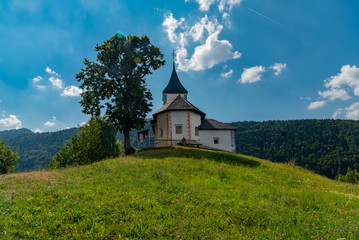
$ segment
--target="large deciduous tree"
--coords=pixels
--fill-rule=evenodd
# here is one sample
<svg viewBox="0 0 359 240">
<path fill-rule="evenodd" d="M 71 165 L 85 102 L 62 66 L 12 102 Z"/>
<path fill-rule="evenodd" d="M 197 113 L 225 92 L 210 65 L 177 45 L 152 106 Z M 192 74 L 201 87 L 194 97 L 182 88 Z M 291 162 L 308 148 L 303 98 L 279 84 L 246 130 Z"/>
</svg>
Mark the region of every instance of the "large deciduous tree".
<svg viewBox="0 0 359 240">
<path fill-rule="evenodd" d="M 124 134 L 124 141 L 125 153 L 130 147 L 130 130 L 135 129 L 140 129 L 144 127 L 147 113 L 151 111 L 151 105 L 152 95 L 146 85 L 145 76 L 152 73 L 152 70 L 155 70 L 164 65 L 163 55 L 158 47 L 151 44 L 150 39 L 146 36 L 141 37 L 128 35 L 117 34 L 105 42 L 101 45 L 96 45 L 97 58 L 95 62 L 90 61 L 85 58 L 84 63 L 86 67 L 79 73 L 75 76 L 82 84 L 79 88 L 83 89 L 81 105 L 84 113 L 94 116 L 99 116 L 103 113 L 108 114 L 109 119 L 114 126 Z"/>
</svg>

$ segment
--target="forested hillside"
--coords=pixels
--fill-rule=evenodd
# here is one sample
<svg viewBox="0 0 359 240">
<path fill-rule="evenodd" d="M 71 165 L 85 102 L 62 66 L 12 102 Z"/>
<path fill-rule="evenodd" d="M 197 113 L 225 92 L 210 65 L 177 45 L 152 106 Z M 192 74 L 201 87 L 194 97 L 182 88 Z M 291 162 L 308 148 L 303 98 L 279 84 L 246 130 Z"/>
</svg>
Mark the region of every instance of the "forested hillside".
<svg viewBox="0 0 359 240">
<path fill-rule="evenodd" d="M 288 162 L 295 158 L 295 164 L 311 170 L 317 173 L 334 179 L 339 174 L 346 174 L 348 167 L 359 170 L 359 121 L 345 120 L 289 120 L 287 121 L 274 121 L 256 122 L 252 121 L 231 123 L 231 125 L 237 127 L 236 134 L 236 138 L 237 152 L 258 157 L 276 162 Z"/>
<path fill-rule="evenodd" d="M 70 129 L 64 130 L 56 132 L 34 133 L 28 129 L 24 129 L 4 131 L 0 131 L 0 140 L 4 142 L 8 145 L 13 149 L 18 149 L 19 159 L 15 165 L 17 167 L 16 171 L 26 171 L 33 170 L 39 168 L 45 168 L 49 163 L 51 159 L 71 137 L 73 135 L 78 132 L 78 128 L 72 128 Z"/>
</svg>

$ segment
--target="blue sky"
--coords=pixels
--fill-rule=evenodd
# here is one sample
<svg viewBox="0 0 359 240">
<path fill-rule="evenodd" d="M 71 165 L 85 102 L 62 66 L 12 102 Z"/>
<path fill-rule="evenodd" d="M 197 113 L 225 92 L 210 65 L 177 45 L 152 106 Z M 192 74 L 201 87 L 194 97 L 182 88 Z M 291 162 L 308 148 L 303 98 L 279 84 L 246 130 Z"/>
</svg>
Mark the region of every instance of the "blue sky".
<svg viewBox="0 0 359 240">
<path fill-rule="evenodd" d="M 81 112 L 79 90 L 75 75 L 84 67 L 83 58 L 95 60 L 94 47 L 121 31 L 125 35 L 148 35 L 154 45 L 158 46 L 165 55 L 166 65 L 146 78 L 154 99 L 153 113 L 162 105 L 161 94 L 168 82 L 172 69 L 172 50 L 176 50 L 176 66 L 180 80 L 189 92 L 188 100 L 207 114 L 207 117 L 226 122 L 251 120 L 255 121 L 318 118 L 359 119 L 359 14 L 359 2 L 335 0 L 267 0 L 180 0 L 176 1 L 84 0 L 64 0 L 60 1 L 38 0 L 6 0 L 0 2 L 0 130 L 25 127 L 35 131 L 53 131 L 77 126 L 89 119 Z"/>
</svg>

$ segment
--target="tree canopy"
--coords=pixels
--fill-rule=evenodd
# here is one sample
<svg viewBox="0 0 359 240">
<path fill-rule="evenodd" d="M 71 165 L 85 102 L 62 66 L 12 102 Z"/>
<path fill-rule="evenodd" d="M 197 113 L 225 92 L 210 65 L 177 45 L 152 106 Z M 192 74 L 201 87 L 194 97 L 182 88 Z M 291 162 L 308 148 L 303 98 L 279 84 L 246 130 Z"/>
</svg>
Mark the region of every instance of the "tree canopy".
<svg viewBox="0 0 359 240">
<path fill-rule="evenodd" d="M 81 72 L 76 75 L 77 80 L 83 84 L 79 87 L 83 89 L 81 105 L 84 113 L 94 116 L 99 116 L 104 113 L 108 116 L 113 126 L 124 134 L 124 143 L 126 151 L 130 146 L 130 138 L 129 133 L 131 129 L 140 129 L 144 127 L 147 113 L 151 111 L 151 105 L 152 95 L 146 85 L 145 76 L 152 73 L 152 70 L 155 70 L 164 65 L 163 55 L 158 47 L 151 44 L 150 39 L 146 36 L 139 37 L 130 35 L 126 36 L 120 35 L 115 35 L 101 45 L 96 45 L 97 58 L 95 62 L 90 61 L 85 58 L 84 63 L 86 67 Z"/>
</svg>

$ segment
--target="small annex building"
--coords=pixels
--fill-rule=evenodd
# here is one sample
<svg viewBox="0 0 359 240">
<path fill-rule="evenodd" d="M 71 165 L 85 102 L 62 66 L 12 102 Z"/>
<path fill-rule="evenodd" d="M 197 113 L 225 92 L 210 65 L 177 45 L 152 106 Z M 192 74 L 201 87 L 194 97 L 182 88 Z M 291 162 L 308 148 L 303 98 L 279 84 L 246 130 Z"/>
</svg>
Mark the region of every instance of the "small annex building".
<svg viewBox="0 0 359 240">
<path fill-rule="evenodd" d="M 176 72 L 174 63 L 171 77 L 168 84 L 162 94 L 163 106 L 154 113 L 151 121 L 151 125 L 155 139 L 155 147 L 160 147 L 171 146 L 179 144 L 195 145 L 232 152 L 236 152 L 235 139 L 235 132 L 236 128 L 212 119 L 207 119 L 205 113 L 200 110 L 187 100 L 188 92 L 181 83 Z"/>
</svg>

